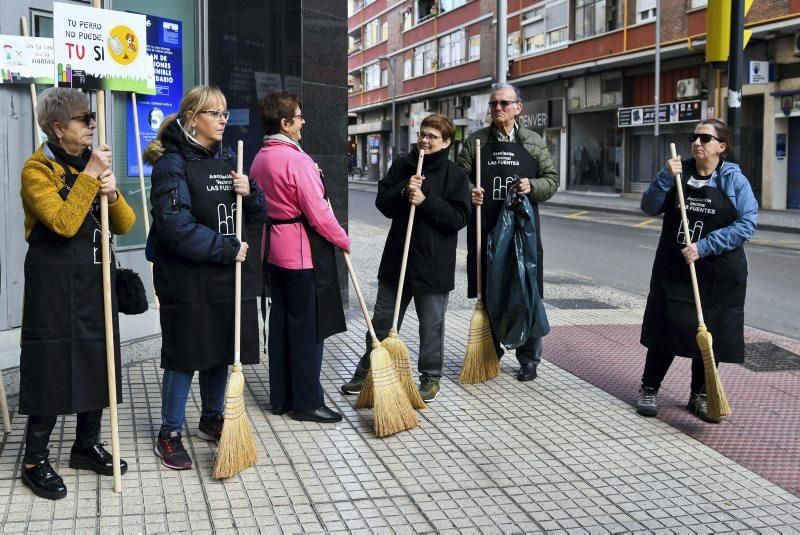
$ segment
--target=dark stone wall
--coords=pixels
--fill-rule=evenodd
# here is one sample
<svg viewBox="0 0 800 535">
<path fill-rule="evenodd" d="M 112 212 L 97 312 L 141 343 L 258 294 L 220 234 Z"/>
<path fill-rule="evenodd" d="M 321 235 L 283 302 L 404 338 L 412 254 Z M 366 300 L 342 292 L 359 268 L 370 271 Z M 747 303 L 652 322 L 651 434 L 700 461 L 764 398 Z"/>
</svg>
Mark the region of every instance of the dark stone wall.
<svg viewBox="0 0 800 535">
<path fill-rule="evenodd" d="M 339 221 L 344 228 L 348 229 L 347 134 L 347 3 L 343 1 L 317 0 L 302 0 L 302 71 L 303 85 L 302 108 L 306 124 L 303 130 L 303 148 L 318 164 L 325 174 L 326 186 L 330 200 Z M 339 272 L 344 302 L 348 305 L 348 289 L 346 268 L 343 261 L 339 256 Z"/>
</svg>

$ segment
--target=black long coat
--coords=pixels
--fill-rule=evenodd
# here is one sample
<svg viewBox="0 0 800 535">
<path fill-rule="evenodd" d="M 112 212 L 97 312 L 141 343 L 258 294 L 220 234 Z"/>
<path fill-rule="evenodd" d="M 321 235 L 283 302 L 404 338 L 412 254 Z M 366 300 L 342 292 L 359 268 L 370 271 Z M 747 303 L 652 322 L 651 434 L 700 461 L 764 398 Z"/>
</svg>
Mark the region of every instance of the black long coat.
<svg viewBox="0 0 800 535">
<path fill-rule="evenodd" d="M 410 246 L 405 285 L 410 290 L 423 290 L 439 292 L 453 291 L 458 231 L 466 226 L 471 214 L 470 187 L 466 173 L 448 158 L 448 148 L 424 157 L 422 191 L 426 199 L 417 207 Z M 403 191 L 411 176 L 415 175 L 419 152 L 415 147 L 407 156 L 394 162 L 385 176 L 379 183 L 376 206 L 392 223 L 385 243 L 378 275 L 379 280 L 392 285 L 398 285 L 403 250 L 411 205 Z"/>
</svg>

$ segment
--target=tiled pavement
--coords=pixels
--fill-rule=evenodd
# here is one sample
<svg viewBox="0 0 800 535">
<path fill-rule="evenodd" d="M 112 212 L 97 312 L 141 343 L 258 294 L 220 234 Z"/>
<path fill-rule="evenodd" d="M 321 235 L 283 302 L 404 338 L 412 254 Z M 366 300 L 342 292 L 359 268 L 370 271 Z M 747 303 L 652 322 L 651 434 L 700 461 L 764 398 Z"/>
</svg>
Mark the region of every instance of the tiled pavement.
<svg viewBox="0 0 800 535">
<path fill-rule="evenodd" d="M 160 371 L 156 359 L 129 366 L 123 374 L 125 401 L 120 408 L 121 451 L 131 465 L 121 496 L 113 493 L 110 480 L 67 468 L 75 418 L 67 416 L 54 433 L 52 455 L 70 490 L 66 499 L 54 503 L 34 498 L 18 481 L 24 418 L 15 415 L 12 432 L 0 444 L 0 522 L 3 531 L 161 533 L 165 532 L 220 533 L 374 532 L 387 533 L 451 532 L 474 533 L 552 532 L 585 533 L 628 532 L 800 532 L 800 498 L 662 421 L 637 417 L 629 405 L 546 360 L 536 381 L 524 384 L 514 380 L 511 359 L 504 359 L 502 376 L 481 385 L 456 385 L 470 311 L 461 309 L 448 312 L 447 355 L 442 393 L 421 415 L 419 428 L 385 439 L 374 438 L 370 412 L 353 410 L 354 397 L 340 396 L 336 388 L 347 376 L 362 346 L 363 323 L 351 313 L 350 330 L 327 343 L 322 378 L 328 404 L 345 413 L 345 420 L 337 426 L 297 422 L 267 413 L 268 371 L 264 364 L 246 368 L 248 411 L 256 430 L 261 458 L 258 465 L 223 483 L 210 479 L 213 447 L 192 436 L 186 441 L 197 467 L 180 473 L 161 467 L 152 450 L 160 413 Z M 635 322 L 638 310 L 550 310 L 553 332 L 547 348 L 580 342 L 570 330 L 588 324 Z M 187 411 L 188 427 L 193 430 L 199 416 L 199 397 L 195 390 Z M 416 318 L 411 314 L 403 332 L 416 332 Z M 585 344 L 573 352 L 592 358 Z M 413 357 L 417 348 L 415 339 L 407 337 Z"/>
</svg>

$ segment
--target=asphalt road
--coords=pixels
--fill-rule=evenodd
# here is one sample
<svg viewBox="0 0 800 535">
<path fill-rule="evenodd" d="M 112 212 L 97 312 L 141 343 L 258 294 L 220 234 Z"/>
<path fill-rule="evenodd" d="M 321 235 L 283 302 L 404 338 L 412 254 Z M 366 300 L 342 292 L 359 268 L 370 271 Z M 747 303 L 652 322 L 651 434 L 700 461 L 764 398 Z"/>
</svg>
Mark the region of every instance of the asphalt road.
<svg viewBox="0 0 800 535">
<path fill-rule="evenodd" d="M 594 283 L 645 296 L 648 291 L 651 268 L 660 229 L 660 222 L 645 217 L 551 207 L 544 204 L 542 208 L 542 231 L 545 254 L 545 269 L 563 271 L 590 278 Z M 786 247 L 753 243 L 746 246 L 750 269 L 745 315 L 747 325 L 800 340 L 800 250 L 792 244 L 800 243 L 797 236 L 772 233 L 757 233 L 755 242 L 786 243 Z M 374 192 L 351 189 L 349 197 L 349 213 L 351 219 L 388 229 L 389 222 L 374 207 Z M 459 248 L 466 248 L 466 237 L 463 230 L 459 240 Z M 770 239 L 764 241 L 757 238 L 765 235 Z"/>
</svg>

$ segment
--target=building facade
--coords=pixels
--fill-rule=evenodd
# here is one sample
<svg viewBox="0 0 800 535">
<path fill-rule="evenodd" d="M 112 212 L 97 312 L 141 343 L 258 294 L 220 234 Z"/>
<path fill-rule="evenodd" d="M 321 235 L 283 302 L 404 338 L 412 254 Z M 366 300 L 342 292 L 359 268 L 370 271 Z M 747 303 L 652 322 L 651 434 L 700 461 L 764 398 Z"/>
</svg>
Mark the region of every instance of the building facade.
<svg viewBox="0 0 800 535">
<path fill-rule="evenodd" d="M 654 132 L 656 0 L 507 0 L 508 80 L 520 88 L 524 99 L 520 123 L 541 133 L 560 170 L 562 190 L 635 196 L 641 193 L 668 156 L 669 144 L 675 142 L 682 154 L 689 155 L 688 135 L 701 118 L 726 118 L 727 72 L 705 63 L 706 0 L 662 0 L 658 137 Z M 348 76 L 351 166 L 365 179 L 377 180 L 387 169 L 393 142 L 399 155 L 408 150 L 419 122 L 429 112 L 448 114 L 458 126 L 456 143 L 487 122 L 488 89 L 495 78 L 496 0 L 350 0 Z M 772 209 L 800 209 L 800 155 L 788 149 L 800 143 L 800 0 L 755 0 L 744 22 L 753 33 L 745 52 L 745 81 L 742 106 L 743 122 L 741 139 L 736 140 L 736 157 L 751 182 L 762 207 Z M 392 100 L 395 104 L 396 139 L 392 139 Z"/>
<path fill-rule="evenodd" d="M 288 90 L 301 95 L 306 126 L 303 132 L 303 146 L 325 172 L 327 189 L 336 214 L 344 226 L 347 221 L 347 89 L 345 84 L 347 15 L 345 3 L 322 0 L 169 0 L 104 0 L 104 8 L 147 14 L 181 22 L 181 43 L 175 58 L 180 64 L 180 72 L 173 66 L 169 76 L 180 77 L 173 88 L 179 100 L 183 92 L 197 84 L 218 85 L 225 94 L 231 115 L 223 141 L 224 145 L 234 147 L 238 138 L 245 141 L 244 172 L 261 145 L 262 131 L 256 103 L 263 94 L 275 90 Z M 23 213 L 20 200 L 20 169 L 35 147 L 29 86 L 2 84 L 0 89 L 0 148 L 5 156 L 0 161 L 0 204 L 3 208 L 0 218 L 0 330 L 19 327 L 22 313 L 23 264 L 27 248 L 24 238 Z M 127 162 L 134 157 L 128 121 L 129 94 L 106 92 L 107 134 L 114 156 L 114 170 L 121 190 L 137 213 L 137 223 L 132 232 L 117 239 L 117 252 L 122 264 L 140 273 L 150 293 L 149 268 L 144 256 L 145 230 L 137 169 L 132 174 Z M 27 18 L 31 36 L 52 37 L 53 0 L 22 0 L 18 2 L 3 2 L 0 12 L 0 34 L 20 35 L 20 18 Z M 91 5 L 90 1 L 71 0 L 74 4 Z M 0 367 L 14 364 L 0 362 Z"/>
</svg>

